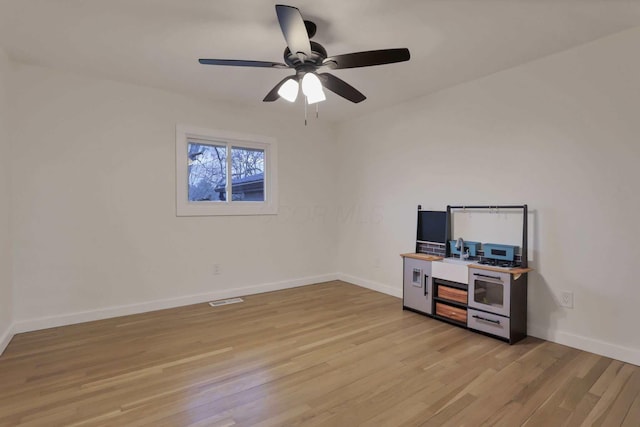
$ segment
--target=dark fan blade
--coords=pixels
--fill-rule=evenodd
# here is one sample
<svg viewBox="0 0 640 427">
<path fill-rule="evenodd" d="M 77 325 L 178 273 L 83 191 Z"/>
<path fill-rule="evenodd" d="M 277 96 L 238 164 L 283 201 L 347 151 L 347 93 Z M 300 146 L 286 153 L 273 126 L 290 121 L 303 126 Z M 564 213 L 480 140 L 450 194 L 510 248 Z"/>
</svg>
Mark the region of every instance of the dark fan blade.
<svg viewBox="0 0 640 427">
<path fill-rule="evenodd" d="M 298 9 L 294 7 L 283 5 L 276 5 L 275 7 L 279 23 L 285 39 L 289 48 L 292 53 L 304 53 L 307 57 L 311 56 L 311 47 L 306 27 L 303 19 Z"/>
<path fill-rule="evenodd" d="M 408 48 L 400 48 L 396 49 L 389 49 L 368 51 L 339 55 L 326 58 L 322 63 L 333 69 L 339 69 L 363 67 L 387 64 L 406 61 L 410 59 L 410 54 Z"/>
<path fill-rule="evenodd" d="M 367 98 L 363 94 L 353 87 L 347 83 L 332 74 L 326 73 L 319 74 L 322 81 L 324 87 L 335 93 L 340 96 L 352 102 L 357 103 L 364 101 Z"/>
<path fill-rule="evenodd" d="M 276 68 L 288 68 L 287 64 L 272 62 L 262 61 L 240 60 L 214 59 L 199 59 L 200 64 L 209 65 L 237 66 L 248 67 Z"/>
<path fill-rule="evenodd" d="M 280 98 L 278 91 L 283 84 L 288 80 L 292 78 L 297 78 L 294 76 L 287 76 L 282 80 L 267 94 L 263 100 L 263 102 L 271 102 L 275 101 Z"/>
</svg>

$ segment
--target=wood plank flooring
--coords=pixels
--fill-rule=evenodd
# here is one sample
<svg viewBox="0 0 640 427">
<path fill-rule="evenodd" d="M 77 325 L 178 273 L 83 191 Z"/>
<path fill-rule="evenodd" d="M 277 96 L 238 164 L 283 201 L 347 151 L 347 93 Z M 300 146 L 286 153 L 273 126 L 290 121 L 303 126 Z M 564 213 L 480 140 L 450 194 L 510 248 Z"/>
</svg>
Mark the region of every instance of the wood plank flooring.
<svg viewBox="0 0 640 427">
<path fill-rule="evenodd" d="M 328 283 L 246 297 L 244 303 L 214 308 L 202 304 L 16 335 L 0 360 L 0 426 L 8 426 L 483 426 L 640 426 L 640 367 L 529 337 L 514 346 L 403 310 L 398 299 L 341 282 Z"/>
</svg>

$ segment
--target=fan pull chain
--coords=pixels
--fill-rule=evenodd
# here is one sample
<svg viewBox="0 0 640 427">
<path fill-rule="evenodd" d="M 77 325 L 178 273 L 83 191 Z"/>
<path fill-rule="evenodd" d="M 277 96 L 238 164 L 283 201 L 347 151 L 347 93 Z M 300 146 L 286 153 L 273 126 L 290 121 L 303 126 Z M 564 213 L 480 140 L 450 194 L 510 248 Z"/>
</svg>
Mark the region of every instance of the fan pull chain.
<svg viewBox="0 0 640 427">
<path fill-rule="evenodd" d="M 305 120 L 304 122 L 306 127 L 308 124 L 308 100 L 307 96 L 305 96 L 304 103 L 304 109 Z M 319 103 L 315 103 L 315 114 L 317 120 L 319 117 Z"/>
</svg>

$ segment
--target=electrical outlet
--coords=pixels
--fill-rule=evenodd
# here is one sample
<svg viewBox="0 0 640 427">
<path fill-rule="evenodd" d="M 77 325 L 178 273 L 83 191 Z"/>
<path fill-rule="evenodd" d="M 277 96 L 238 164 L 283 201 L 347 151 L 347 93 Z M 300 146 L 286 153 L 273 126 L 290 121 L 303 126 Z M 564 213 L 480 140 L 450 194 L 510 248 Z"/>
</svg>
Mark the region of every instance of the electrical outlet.
<svg viewBox="0 0 640 427">
<path fill-rule="evenodd" d="M 560 294 L 560 305 L 563 307 L 569 308 L 573 308 L 573 292 L 569 291 L 561 291 Z"/>
<path fill-rule="evenodd" d="M 221 269 L 219 264 L 214 264 L 213 269 L 214 276 L 215 275 L 220 275 L 221 273 Z"/>
</svg>

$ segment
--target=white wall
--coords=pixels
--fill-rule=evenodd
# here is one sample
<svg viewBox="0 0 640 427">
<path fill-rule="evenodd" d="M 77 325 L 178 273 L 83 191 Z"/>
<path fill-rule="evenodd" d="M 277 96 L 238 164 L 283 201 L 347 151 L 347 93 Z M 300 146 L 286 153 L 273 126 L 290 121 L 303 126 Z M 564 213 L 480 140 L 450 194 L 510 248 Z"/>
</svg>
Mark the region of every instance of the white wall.
<svg viewBox="0 0 640 427">
<path fill-rule="evenodd" d="M 15 315 L 19 331 L 144 310 L 321 281 L 333 277 L 337 236 L 335 224 L 335 136 L 320 122 L 312 121 L 306 128 L 301 115 L 271 116 L 268 107 L 254 111 L 218 105 L 154 89 L 89 78 L 18 64 L 14 72 L 12 98 L 15 121 L 13 154 Z M 280 213 L 276 216 L 213 217 L 176 217 L 175 184 L 175 123 L 275 137 L 278 141 Z M 214 275 L 214 264 L 220 264 L 220 275 Z"/>
<path fill-rule="evenodd" d="M 413 252 L 417 204 L 433 209 L 444 209 L 447 204 L 529 204 L 532 213 L 533 265 L 537 270 L 529 278 L 529 333 L 535 335 L 640 364 L 640 336 L 637 332 L 640 290 L 635 263 L 640 259 L 640 229 L 637 217 L 640 206 L 640 140 L 640 57 L 635 53 L 640 42 L 640 27 L 592 43 L 349 122 L 338 129 L 341 151 L 340 182 L 342 210 L 355 205 L 369 212 L 361 221 L 343 221 L 340 230 L 339 267 L 344 276 L 401 295 L 401 252 Z M 555 299 L 560 290 L 574 291 L 575 309 L 560 308 Z"/>
<path fill-rule="evenodd" d="M 531 209 L 533 273 L 530 277 L 529 306 L 530 334 L 640 364 L 640 337 L 634 330 L 640 297 L 632 263 L 640 256 L 640 230 L 634 217 L 640 203 L 637 192 L 640 124 L 640 58 L 633 54 L 640 39 L 638 28 L 346 123 L 340 128 L 336 139 L 328 123 L 313 121 L 306 129 L 296 115 L 274 116 L 266 108 L 253 111 L 211 103 L 153 89 L 78 76 L 25 65 L 11 66 L 11 151 L 7 152 L 7 133 L 1 126 L 0 229 L 2 257 L 0 335 L 10 322 L 12 280 L 16 330 L 25 330 L 204 300 L 210 297 L 249 293 L 327 279 L 337 270 L 347 279 L 396 295 L 401 295 L 401 252 L 413 251 L 416 205 L 439 210 L 449 204 L 528 203 Z M 176 123 L 275 136 L 279 143 L 280 215 L 273 217 L 221 217 L 179 218 L 175 216 L 174 127 Z M 561 289 L 575 292 L 575 310 L 559 308 L 554 297 Z M 13 253 L 9 254 L 9 210 L 12 214 Z M 222 274 L 214 275 L 214 264 L 220 264 Z M 8 73 L 5 57 L 1 73 Z"/>
<path fill-rule="evenodd" d="M 11 274 L 11 247 L 10 222 L 11 211 L 10 182 L 10 149 L 8 125 L 8 117 L 9 111 L 7 104 L 6 82 L 9 74 L 9 61 L 4 51 L 0 48 L 0 355 L 10 339 L 13 314 L 13 304 Z"/>
</svg>

